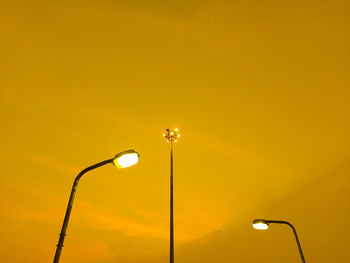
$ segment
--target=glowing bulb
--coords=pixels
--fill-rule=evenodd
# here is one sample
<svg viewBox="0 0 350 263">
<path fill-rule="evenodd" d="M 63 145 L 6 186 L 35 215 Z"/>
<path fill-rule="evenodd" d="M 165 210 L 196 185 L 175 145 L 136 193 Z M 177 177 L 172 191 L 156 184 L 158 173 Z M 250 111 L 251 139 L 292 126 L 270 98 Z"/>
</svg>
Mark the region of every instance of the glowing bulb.
<svg viewBox="0 0 350 263">
<path fill-rule="evenodd" d="M 268 228 L 268 224 L 266 220 L 262 219 L 255 219 L 253 222 L 253 228 L 259 230 L 267 230 Z"/>
<path fill-rule="evenodd" d="M 129 151 L 126 151 L 121 153 L 117 155 L 113 161 L 114 165 L 118 167 L 120 169 L 124 168 L 129 167 L 138 163 L 139 159 L 139 154 L 132 150 Z"/>
<path fill-rule="evenodd" d="M 175 128 L 175 132 L 179 131 L 178 130 L 178 128 Z"/>
<path fill-rule="evenodd" d="M 267 230 L 268 229 L 268 225 L 263 223 L 255 223 L 257 224 L 253 224 L 253 228 L 259 230 Z"/>
<path fill-rule="evenodd" d="M 174 133 L 175 132 L 170 132 L 170 135 L 173 135 Z"/>
<path fill-rule="evenodd" d="M 177 136 L 179 139 L 180 135 L 180 134 L 178 134 Z"/>
</svg>

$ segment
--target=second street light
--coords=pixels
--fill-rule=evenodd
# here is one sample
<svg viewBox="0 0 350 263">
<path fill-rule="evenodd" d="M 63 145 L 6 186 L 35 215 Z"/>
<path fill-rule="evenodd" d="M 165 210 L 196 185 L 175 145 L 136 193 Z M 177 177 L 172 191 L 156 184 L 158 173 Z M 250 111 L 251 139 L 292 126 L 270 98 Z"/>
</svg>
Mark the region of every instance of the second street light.
<svg viewBox="0 0 350 263">
<path fill-rule="evenodd" d="M 138 163 L 139 155 L 136 151 L 132 150 L 129 150 L 118 153 L 115 157 L 98 163 L 88 167 L 81 171 L 77 176 L 74 181 L 69 200 L 61 231 L 58 244 L 57 245 L 56 251 L 53 263 L 58 263 L 60 258 L 61 252 L 62 250 L 70 215 L 74 200 L 75 195 L 77 188 L 78 183 L 80 179 L 85 173 L 89 171 L 107 164 L 112 163 L 118 168 L 120 169 L 128 167 Z"/>
<path fill-rule="evenodd" d="M 269 226 L 269 224 L 273 223 L 280 224 L 284 224 L 290 226 L 293 231 L 297 244 L 300 256 L 303 263 L 305 263 L 305 259 L 302 251 L 300 242 L 296 231 L 293 225 L 290 223 L 286 221 L 276 220 L 255 219 L 253 222 L 253 228 L 259 230 L 267 230 Z"/>
<path fill-rule="evenodd" d="M 173 130 L 167 129 L 166 128 L 166 133 L 163 134 L 163 137 L 168 141 L 166 142 L 170 142 L 171 147 L 170 152 L 170 263 L 174 263 L 174 236 L 173 207 L 173 143 L 177 141 L 180 136 L 180 134 L 178 134 L 178 130 L 177 128 Z"/>
</svg>

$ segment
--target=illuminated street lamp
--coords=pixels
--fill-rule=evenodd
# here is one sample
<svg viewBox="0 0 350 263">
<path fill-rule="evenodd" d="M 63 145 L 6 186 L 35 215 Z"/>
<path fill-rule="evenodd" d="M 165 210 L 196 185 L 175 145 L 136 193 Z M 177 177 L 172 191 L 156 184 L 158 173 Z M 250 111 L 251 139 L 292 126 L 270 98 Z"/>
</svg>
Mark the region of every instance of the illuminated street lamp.
<svg viewBox="0 0 350 263">
<path fill-rule="evenodd" d="M 281 224 L 285 224 L 292 228 L 297 244 L 301 259 L 303 263 L 305 263 L 305 259 L 302 251 L 299 239 L 297 235 L 297 233 L 293 225 L 290 223 L 286 221 L 276 220 L 254 219 L 256 220 L 253 220 L 253 228 L 259 230 L 267 230 L 269 226 L 269 224 L 274 223 Z"/>
<path fill-rule="evenodd" d="M 138 163 L 139 158 L 139 154 L 133 150 L 129 150 L 118 153 L 114 158 L 103 161 L 88 167 L 81 171 L 77 176 L 74 181 L 69 200 L 66 212 L 61 231 L 60 236 L 55 255 L 53 263 L 58 263 L 60 258 L 61 253 L 63 246 L 64 239 L 66 235 L 66 231 L 68 224 L 69 219 L 76 191 L 79 180 L 85 173 L 89 171 L 112 162 L 116 167 L 120 169 L 129 167 Z"/>
<path fill-rule="evenodd" d="M 176 143 L 180 136 L 179 132 L 178 134 L 178 130 L 177 128 L 173 130 L 167 129 L 166 128 L 166 133 L 163 134 L 163 137 L 171 144 L 170 159 L 170 263 L 174 263 L 174 234 L 173 213 L 173 145 L 174 141 Z"/>
</svg>

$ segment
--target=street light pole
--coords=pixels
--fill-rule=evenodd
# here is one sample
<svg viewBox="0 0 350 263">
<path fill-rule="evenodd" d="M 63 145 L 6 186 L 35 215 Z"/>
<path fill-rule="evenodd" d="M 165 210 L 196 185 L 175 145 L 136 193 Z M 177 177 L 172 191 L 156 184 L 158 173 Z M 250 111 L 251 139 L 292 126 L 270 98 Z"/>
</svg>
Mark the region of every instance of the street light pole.
<svg viewBox="0 0 350 263">
<path fill-rule="evenodd" d="M 75 195 L 78 183 L 81 177 L 87 172 L 94 169 L 104 165 L 112 162 L 114 158 L 113 159 L 109 159 L 96 164 L 88 167 L 80 172 L 75 179 L 73 185 L 70 196 L 65 215 L 58 243 L 53 263 L 58 263 L 60 258 L 61 253 L 63 246 L 64 240 L 66 235 L 66 231 L 68 224 L 72 207 L 73 205 Z"/>
<path fill-rule="evenodd" d="M 174 231 L 173 212 L 173 141 L 171 141 L 171 147 L 170 174 L 170 263 L 174 263 Z"/>
<path fill-rule="evenodd" d="M 174 263 L 174 224 L 173 219 L 174 221 L 173 208 L 173 143 L 177 141 L 180 136 L 180 134 L 178 134 L 178 130 L 177 128 L 173 130 L 173 131 L 169 129 L 166 129 L 166 133 L 162 136 L 166 138 L 167 142 L 170 142 L 171 147 L 170 148 L 170 263 Z"/>
<path fill-rule="evenodd" d="M 295 228 L 292 224 L 286 221 L 278 220 L 267 220 L 267 223 L 271 223 L 284 224 L 288 225 L 293 231 L 295 237 L 299 252 L 302 262 L 305 263 L 305 259 L 303 254 L 300 242 Z"/>
<path fill-rule="evenodd" d="M 118 168 L 124 168 L 132 165 L 138 163 L 138 154 L 133 150 L 128 150 L 117 154 L 114 158 L 103 161 L 88 167 L 81 171 L 77 176 L 74 181 L 70 196 L 65 215 L 60 235 L 56 250 L 54 259 L 53 263 L 58 263 L 59 261 L 62 249 L 70 216 L 74 200 L 75 195 L 79 181 L 82 176 L 89 171 L 110 163 L 114 163 Z"/>
<path fill-rule="evenodd" d="M 278 220 L 271 220 L 259 219 L 255 219 L 253 222 L 253 227 L 256 229 L 264 230 L 268 229 L 268 225 L 271 223 L 284 224 L 288 225 L 293 231 L 296 241 L 301 259 L 302 262 L 305 263 L 305 259 L 303 254 L 301 246 L 296 230 L 292 224 L 286 221 Z"/>
</svg>

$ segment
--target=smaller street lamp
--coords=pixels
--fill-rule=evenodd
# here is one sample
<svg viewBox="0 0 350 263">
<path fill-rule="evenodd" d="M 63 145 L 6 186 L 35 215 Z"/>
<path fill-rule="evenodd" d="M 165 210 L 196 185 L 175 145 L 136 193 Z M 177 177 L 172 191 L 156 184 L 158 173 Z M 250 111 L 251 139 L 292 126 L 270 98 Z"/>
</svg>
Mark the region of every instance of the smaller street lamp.
<svg viewBox="0 0 350 263">
<path fill-rule="evenodd" d="M 300 256 L 303 263 L 305 263 L 305 259 L 302 251 L 300 242 L 295 229 L 293 225 L 290 223 L 286 221 L 276 220 L 255 219 L 254 221 L 253 219 L 253 228 L 257 230 L 267 230 L 269 226 L 269 224 L 274 223 L 281 224 L 285 224 L 292 228 L 297 244 Z"/>
<path fill-rule="evenodd" d="M 113 158 L 103 161 L 88 167 L 81 171 L 77 176 L 74 181 L 69 200 L 67 208 L 60 235 L 59 242 L 58 242 L 54 259 L 53 263 L 58 263 L 60 258 L 61 252 L 63 247 L 63 243 L 65 238 L 70 215 L 73 204 L 74 199 L 78 183 L 81 177 L 87 172 L 107 164 L 112 163 L 119 169 L 127 168 L 138 163 L 139 155 L 136 151 L 132 150 L 128 150 L 119 153 Z"/>
</svg>

